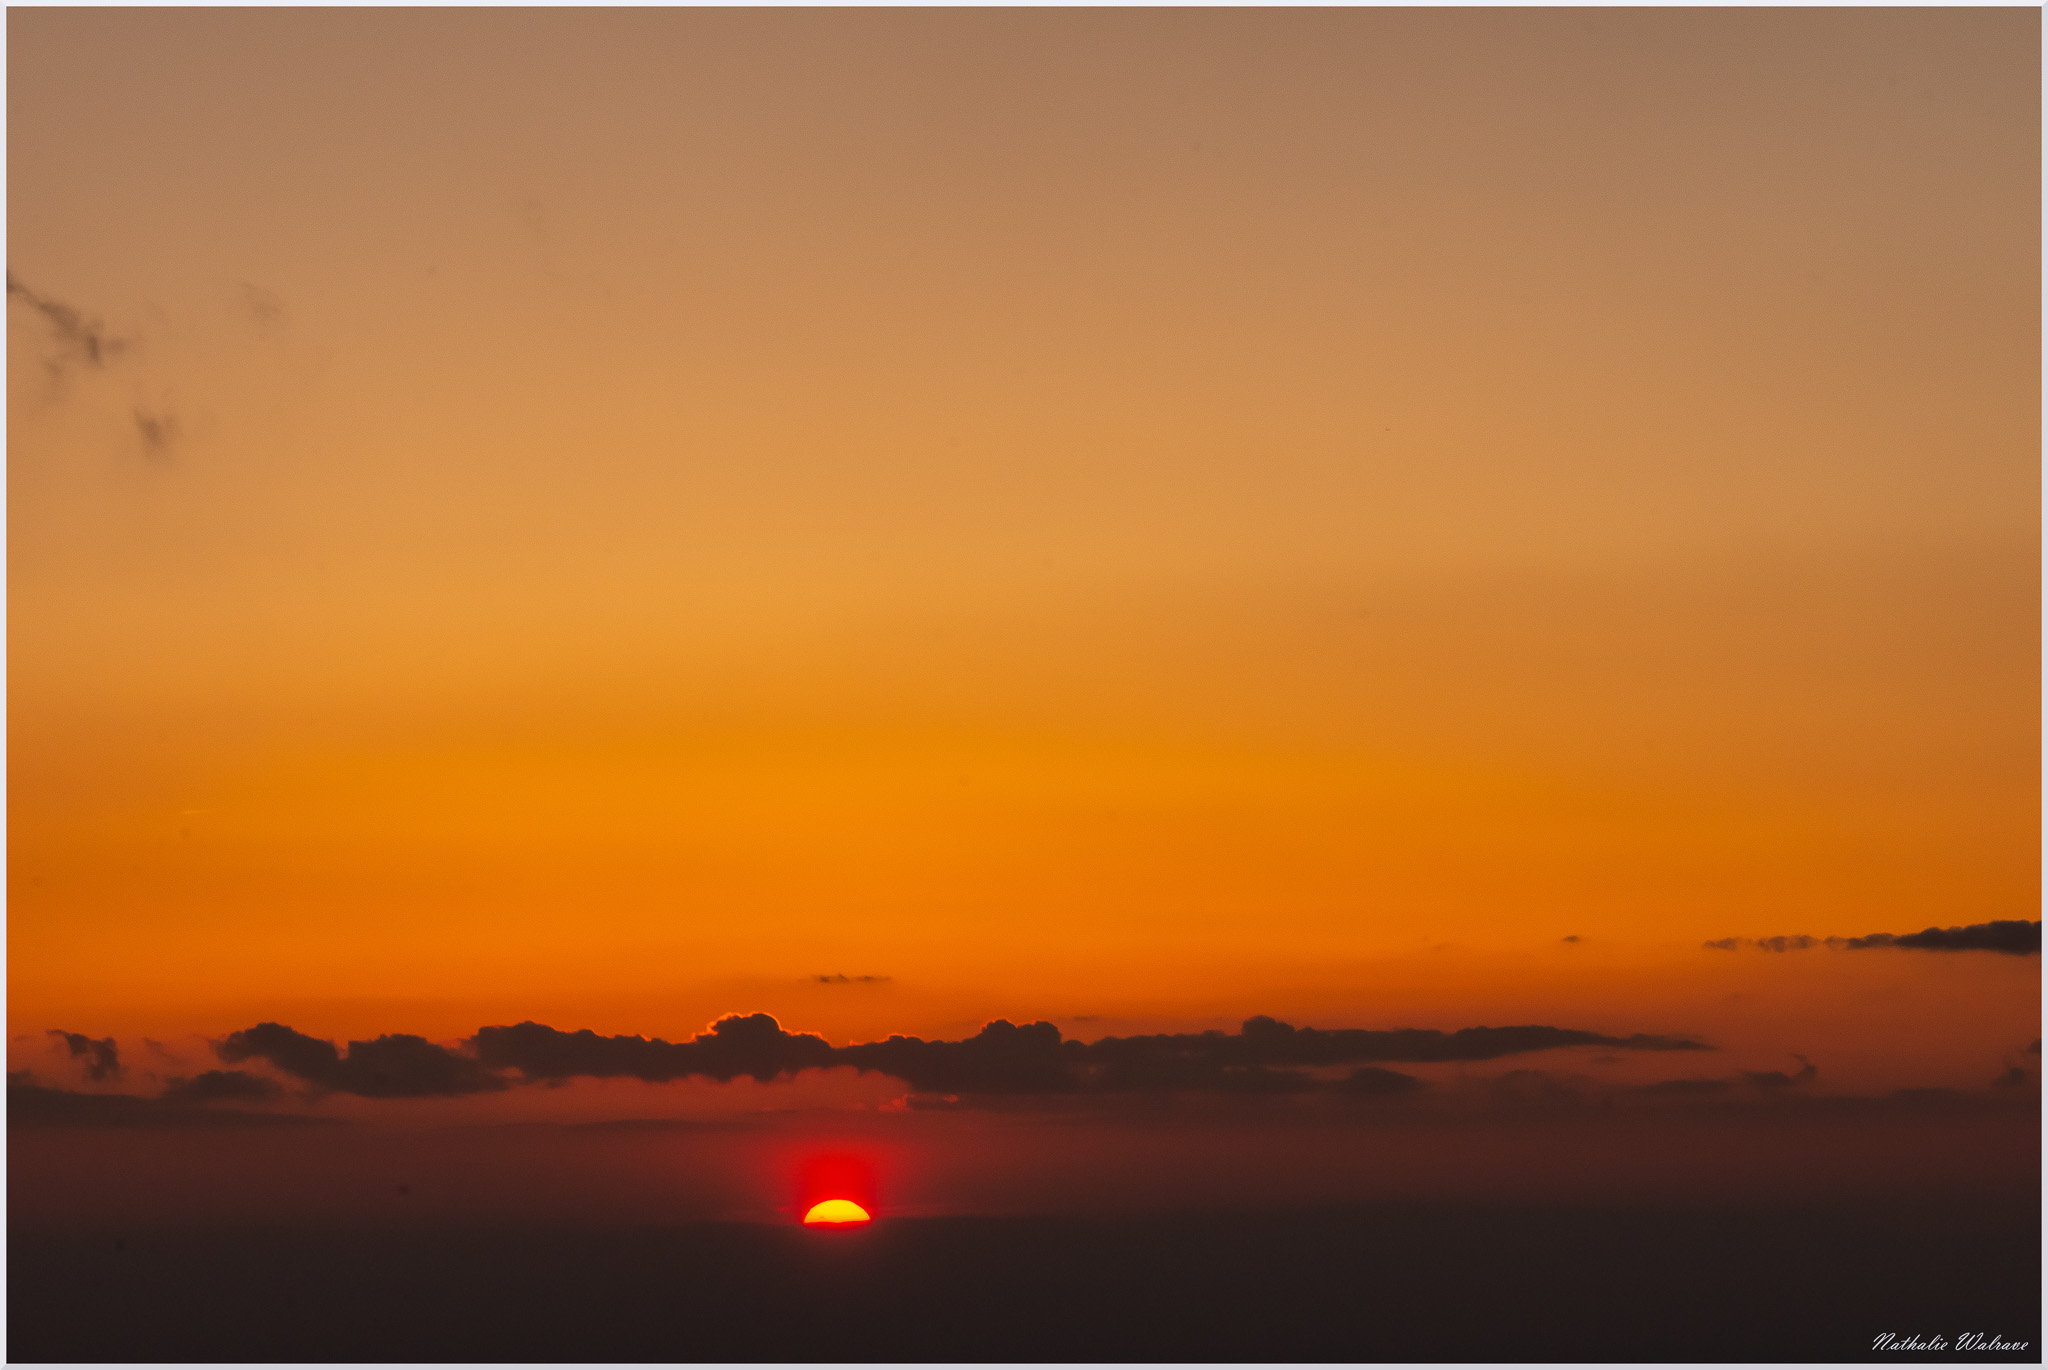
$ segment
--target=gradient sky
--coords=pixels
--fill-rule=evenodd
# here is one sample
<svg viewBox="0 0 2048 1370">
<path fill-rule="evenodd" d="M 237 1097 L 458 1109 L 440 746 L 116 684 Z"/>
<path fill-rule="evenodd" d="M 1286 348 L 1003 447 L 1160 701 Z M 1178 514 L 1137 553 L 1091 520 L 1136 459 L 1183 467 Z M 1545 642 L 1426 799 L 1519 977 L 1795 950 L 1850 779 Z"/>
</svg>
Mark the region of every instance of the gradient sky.
<svg viewBox="0 0 2048 1370">
<path fill-rule="evenodd" d="M 1858 1087 L 1981 1085 L 2038 1031 L 2038 957 L 1706 950 L 1710 938 L 1861 934 L 2039 916 L 2039 13 L 2033 10 L 1009 11 L 49 11 L 9 12 L 9 1031 L 212 1036 L 270 1018 L 318 1035 L 461 1035 L 494 1021 L 688 1037 L 720 1012 L 761 1010 L 837 1041 L 1047 1017 L 1072 1035 L 1283 1018 L 1375 1027 L 1515 1022 L 1702 1035 L 1760 1069 L 1803 1050 Z"/>
</svg>

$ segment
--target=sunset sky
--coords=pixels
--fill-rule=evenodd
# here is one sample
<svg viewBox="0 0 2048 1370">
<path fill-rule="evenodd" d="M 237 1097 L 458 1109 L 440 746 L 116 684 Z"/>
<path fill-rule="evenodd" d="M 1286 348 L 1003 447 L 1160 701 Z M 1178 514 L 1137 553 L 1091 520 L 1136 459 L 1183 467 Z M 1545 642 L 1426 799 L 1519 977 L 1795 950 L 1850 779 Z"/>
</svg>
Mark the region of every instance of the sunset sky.
<svg viewBox="0 0 2048 1370">
<path fill-rule="evenodd" d="M 1713 1054 L 1571 1063 L 1617 1086 L 1818 1066 L 1812 1090 L 1872 1097 L 2039 1073 L 2039 955 L 1755 944 L 2039 918 L 2039 21 L 2037 10 L 382 11 L 14 9 L 8 18 L 9 1066 L 50 1087 L 139 1093 L 228 1062 L 211 1044 L 262 1021 L 333 1041 L 412 1033 L 457 1050 L 481 1027 L 522 1022 L 682 1041 L 735 1012 L 844 1045 L 1050 1020 L 1069 1038 L 1227 1030 L 1258 1013 L 1328 1029 L 1530 1025 L 1697 1040 Z M 344 1117 L 597 1117 L 818 1106 L 880 1129 L 917 1082 L 838 1069 L 772 1084 L 616 1081 L 445 1099 L 271 1102 Z M 53 1030 L 118 1040 L 123 1075 L 99 1080 Z"/>
</svg>

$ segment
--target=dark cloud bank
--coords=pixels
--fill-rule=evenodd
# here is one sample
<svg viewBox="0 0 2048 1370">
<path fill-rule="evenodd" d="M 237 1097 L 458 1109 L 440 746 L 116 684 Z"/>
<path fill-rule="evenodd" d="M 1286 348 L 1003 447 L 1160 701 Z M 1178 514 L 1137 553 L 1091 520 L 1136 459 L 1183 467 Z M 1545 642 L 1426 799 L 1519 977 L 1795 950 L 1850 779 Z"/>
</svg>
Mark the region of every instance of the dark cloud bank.
<svg viewBox="0 0 2048 1370">
<path fill-rule="evenodd" d="M 1887 949 L 1931 951 L 1987 951 L 2015 955 L 2040 955 L 2042 948 L 2041 921 L 2004 920 L 1947 928 L 1929 927 L 1919 932 L 1900 935 L 1879 933 L 1856 937 L 1785 935 L 1756 939 L 1729 937 L 1704 943 L 1706 949 L 1733 951 L 1746 947 L 1775 952 L 1801 951 L 1820 946 L 1850 950 Z"/>
<path fill-rule="evenodd" d="M 1019 1026 L 1001 1019 L 959 1042 L 929 1042 L 909 1035 L 839 1047 L 807 1032 L 786 1032 L 767 1014 L 734 1014 L 687 1042 L 558 1030 L 535 1021 L 481 1029 L 467 1043 L 474 1056 L 412 1037 L 348 1043 L 348 1056 L 279 1024 L 263 1024 L 225 1038 L 218 1049 L 227 1062 L 261 1058 L 312 1084 L 382 1099 L 503 1089 L 509 1081 L 561 1081 L 582 1075 L 596 1079 L 769 1079 L 841 1065 L 890 1076 L 929 1094 L 1114 1094 L 1135 1089 L 1226 1089 L 1230 1091 L 1296 1091 L 1319 1085 L 1306 1069 L 1407 1061 L 1485 1061 L 1562 1046 L 1608 1046 L 1626 1051 L 1707 1051 L 1703 1043 L 1672 1036 L 1611 1036 L 1567 1028 L 1463 1028 L 1457 1031 L 1296 1028 L 1269 1018 L 1251 1018 L 1240 1032 L 1194 1032 L 1067 1041 L 1049 1021 Z M 1391 1094 L 1414 1084 L 1408 1076 L 1370 1066 L 1345 1084 L 1365 1094 Z"/>
<path fill-rule="evenodd" d="M 1208 1032 L 1069 1041 L 1051 1023 L 992 1022 L 971 1038 L 946 1042 L 894 1035 L 885 1041 L 837 1047 L 812 1034 L 786 1032 L 769 1014 L 728 1015 L 688 1042 L 565 1031 L 534 1022 L 486 1027 L 458 1047 L 393 1033 L 339 1046 L 272 1022 L 229 1034 L 214 1046 L 225 1064 L 259 1061 L 317 1091 L 386 1099 L 463 1096 L 576 1078 L 630 1078 L 655 1083 L 694 1077 L 727 1082 L 744 1076 L 764 1083 L 814 1068 L 848 1067 L 900 1079 L 916 1092 L 938 1095 L 1070 1096 L 1189 1090 L 1233 1094 L 1293 1094 L 1319 1090 L 1350 1097 L 1394 1097 L 1415 1092 L 1423 1082 L 1386 1064 L 1474 1062 L 1568 1047 L 1654 1052 L 1704 1051 L 1707 1045 L 1686 1038 L 1638 1034 L 1622 1037 L 1552 1026 L 1478 1027 L 1455 1031 L 1298 1028 L 1265 1016 L 1249 1019 L 1238 1033 Z M 77 1095 L 79 1099 L 181 1108 L 216 1103 L 259 1103 L 279 1092 L 275 1082 L 243 1071 L 212 1071 L 173 1080 L 161 1099 Z M 73 1054 L 92 1057 L 88 1073 L 98 1082 L 119 1073 L 114 1045 L 66 1033 Z M 28 1102 L 38 1116 L 63 1108 L 24 1076 L 10 1086 L 41 1091 Z M 103 1110 L 127 1105 L 88 1101 L 78 1108 Z"/>
<path fill-rule="evenodd" d="M 346 1057 L 330 1042 L 308 1036 L 278 1024 L 265 1023 L 229 1035 L 215 1047 L 222 1060 L 232 1064 L 258 1058 L 318 1089 L 373 1098 L 429 1097 L 470 1094 L 505 1088 L 507 1083 L 475 1058 L 412 1035 L 390 1033 L 369 1041 L 351 1041 Z"/>
</svg>

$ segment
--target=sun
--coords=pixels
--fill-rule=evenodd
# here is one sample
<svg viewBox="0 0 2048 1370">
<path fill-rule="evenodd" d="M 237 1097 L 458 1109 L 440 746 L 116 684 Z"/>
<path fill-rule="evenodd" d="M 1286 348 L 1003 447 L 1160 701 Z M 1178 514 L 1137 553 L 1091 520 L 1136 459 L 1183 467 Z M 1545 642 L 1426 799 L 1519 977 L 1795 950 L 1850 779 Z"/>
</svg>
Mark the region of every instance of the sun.
<svg viewBox="0 0 2048 1370">
<path fill-rule="evenodd" d="M 871 1215 L 858 1204 L 844 1198 L 836 1198 L 822 1201 L 814 1205 L 806 1212 L 803 1221 L 806 1225 L 821 1224 L 864 1224 L 871 1221 Z"/>
</svg>

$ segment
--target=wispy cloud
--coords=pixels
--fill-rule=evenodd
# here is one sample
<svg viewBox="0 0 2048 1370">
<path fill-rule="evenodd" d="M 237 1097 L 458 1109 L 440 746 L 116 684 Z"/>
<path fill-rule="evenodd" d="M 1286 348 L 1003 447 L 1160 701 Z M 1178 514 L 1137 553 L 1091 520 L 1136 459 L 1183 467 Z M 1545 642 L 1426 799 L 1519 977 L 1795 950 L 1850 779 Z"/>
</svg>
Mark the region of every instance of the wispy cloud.
<svg viewBox="0 0 2048 1370">
<path fill-rule="evenodd" d="M 104 325 L 69 304 L 40 294 L 21 282 L 9 271 L 6 277 L 6 293 L 10 305 L 19 304 L 35 312 L 46 323 L 52 346 L 42 359 L 52 372 L 60 374 L 75 364 L 98 369 L 130 347 L 131 341 L 108 334 Z"/>
<path fill-rule="evenodd" d="M 238 283 L 240 305 L 249 318 L 261 329 L 268 330 L 282 327 L 287 321 L 288 315 L 281 297 L 267 288 L 246 281 Z"/>
<path fill-rule="evenodd" d="M 179 425 L 175 416 L 165 413 L 156 413 L 138 407 L 133 410 L 133 417 L 146 451 L 153 456 L 166 458 L 179 435 Z"/>
<path fill-rule="evenodd" d="M 86 1069 L 87 1077 L 94 1081 L 101 1082 L 121 1079 L 123 1071 L 119 1058 L 117 1042 L 115 1038 L 92 1039 L 82 1034 L 52 1029 L 49 1035 L 62 1039 L 73 1059 L 85 1059 L 88 1063 Z"/>
</svg>

